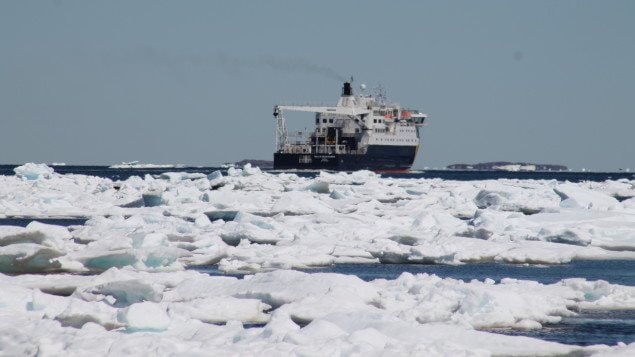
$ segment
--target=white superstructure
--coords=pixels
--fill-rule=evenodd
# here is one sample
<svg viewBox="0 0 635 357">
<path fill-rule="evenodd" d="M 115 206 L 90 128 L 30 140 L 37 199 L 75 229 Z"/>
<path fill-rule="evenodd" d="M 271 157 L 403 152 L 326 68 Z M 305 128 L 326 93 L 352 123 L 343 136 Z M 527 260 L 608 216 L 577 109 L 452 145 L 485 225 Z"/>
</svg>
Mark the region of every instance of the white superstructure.
<svg viewBox="0 0 635 357">
<path fill-rule="evenodd" d="M 350 83 L 346 82 L 342 91 L 342 95 L 335 106 L 275 105 L 274 110 L 274 116 L 277 120 L 276 145 L 278 153 L 310 153 L 363 154 L 370 145 L 390 146 L 419 146 L 419 126 L 423 125 L 427 115 L 417 110 L 402 108 L 399 104 L 386 102 L 381 92 L 376 96 L 363 94 L 353 95 Z M 313 132 L 306 135 L 303 140 L 290 142 L 284 114 L 285 111 L 310 112 L 315 113 L 315 128 Z"/>
</svg>

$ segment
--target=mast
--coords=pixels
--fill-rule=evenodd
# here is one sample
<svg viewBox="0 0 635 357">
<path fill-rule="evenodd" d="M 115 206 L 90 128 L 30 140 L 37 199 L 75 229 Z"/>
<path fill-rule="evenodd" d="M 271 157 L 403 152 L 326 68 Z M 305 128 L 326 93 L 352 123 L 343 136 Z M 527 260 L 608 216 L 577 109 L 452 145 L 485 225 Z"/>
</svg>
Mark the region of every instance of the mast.
<svg viewBox="0 0 635 357">
<path fill-rule="evenodd" d="M 288 132 L 286 127 L 286 123 L 281 109 L 276 105 L 274 109 L 273 115 L 277 122 L 276 127 L 276 145 L 277 151 L 281 152 L 288 143 Z"/>
</svg>

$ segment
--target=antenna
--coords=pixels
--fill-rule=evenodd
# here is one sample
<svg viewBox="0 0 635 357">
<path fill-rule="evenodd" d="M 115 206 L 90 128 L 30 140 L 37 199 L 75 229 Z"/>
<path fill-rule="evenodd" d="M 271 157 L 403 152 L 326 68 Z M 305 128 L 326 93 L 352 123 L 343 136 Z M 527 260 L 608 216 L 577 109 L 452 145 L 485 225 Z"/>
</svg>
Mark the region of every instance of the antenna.
<svg viewBox="0 0 635 357">
<path fill-rule="evenodd" d="M 386 100 L 387 99 L 386 90 L 380 83 L 375 89 L 376 97 L 379 103 L 384 103 Z"/>
</svg>

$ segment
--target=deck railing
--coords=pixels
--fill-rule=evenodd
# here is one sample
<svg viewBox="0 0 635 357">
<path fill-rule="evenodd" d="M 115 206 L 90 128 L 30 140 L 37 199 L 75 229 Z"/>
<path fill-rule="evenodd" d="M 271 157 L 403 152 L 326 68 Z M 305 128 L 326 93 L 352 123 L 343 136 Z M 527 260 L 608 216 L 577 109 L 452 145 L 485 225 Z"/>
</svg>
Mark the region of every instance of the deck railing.
<svg viewBox="0 0 635 357">
<path fill-rule="evenodd" d="M 287 144 L 281 152 L 283 153 L 302 154 L 327 154 L 331 155 L 336 154 L 350 154 L 355 155 L 360 154 L 365 154 L 366 150 L 362 149 L 358 149 L 352 150 L 345 145 L 308 145 Z"/>
</svg>

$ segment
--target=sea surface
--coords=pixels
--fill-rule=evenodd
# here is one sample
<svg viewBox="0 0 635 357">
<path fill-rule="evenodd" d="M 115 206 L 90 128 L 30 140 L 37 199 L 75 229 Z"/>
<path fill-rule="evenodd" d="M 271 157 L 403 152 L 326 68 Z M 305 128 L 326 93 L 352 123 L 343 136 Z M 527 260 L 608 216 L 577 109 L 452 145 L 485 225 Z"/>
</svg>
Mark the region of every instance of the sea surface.
<svg viewBox="0 0 635 357">
<path fill-rule="evenodd" d="M 522 172 L 498 171 L 468 171 L 446 170 L 414 170 L 407 173 L 381 173 L 382 177 L 403 178 L 422 178 L 467 181 L 497 179 L 523 179 L 567 181 L 571 182 L 594 181 L 599 182 L 609 180 L 627 179 L 631 180 L 635 179 L 635 172 L 584 172 L 562 171 Z M 90 175 L 108 178 L 115 180 L 124 180 L 132 176 L 138 176 L 143 177 L 147 174 L 156 175 L 166 172 L 194 172 L 207 174 L 219 170 L 225 175 L 228 168 L 214 167 L 184 167 L 162 168 L 110 168 L 106 166 L 83 166 L 65 165 L 57 166 L 53 165 L 55 172 L 62 174 L 77 174 Z M 0 175 L 14 175 L 13 169 L 20 165 L 0 165 Z M 319 171 L 283 171 L 290 173 L 294 173 L 302 177 L 314 177 L 319 175 Z M 280 172 L 272 170 L 262 170 L 273 173 Z"/>
<path fill-rule="evenodd" d="M 447 278 L 460 279 L 465 281 L 491 279 L 498 281 L 504 278 L 531 280 L 546 284 L 556 283 L 562 279 L 575 278 L 584 278 L 588 280 L 604 280 L 611 283 L 631 286 L 635 286 L 635 261 L 621 260 L 599 260 L 595 261 L 575 261 L 568 264 L 556 265 L 520 265 L 491 263 L 452 265 L 374 264 L 343 264 L 302 270 L 309 273 L 328 272 L 355 275 L 364 280 L 385 279 L 394 279 L 405 272 L 416 274 L 425 273 Z M 580 345 L 604 344 L 613 345 L 619 342 L 630 343 L 635 342 L 635 310 L 614 310 L 612 311 L 581 311 L 577 316 L 564 318 L 560 323 L 545 325 L 541 330 L 523 331 L 508 329 L 497 329 L 492 332 L 514 335 L 524 335 L 557 342 Z M 569 181 L 571 182 L 616 180 L 621 179 L 635 180 L 635 173 L 623 172 L 524 172 L 426 170 L 407 173 L 384 173 L 382 177 L 405 178 L 435 178 L 449 180 L 524 179 Z M 98 176 L 115 180 L 124 180 L 132 176 L 157 175 L 164 172 L 195 172 L 210 173 L 220 169 L 225 175 L 227 168 L 211 167 L 139 168 L 129 168 L 117 169 L 104 166 L 68 166 L 53 166 L 55 172 L 62 174 L 77 174 Z M 87 219 L 80 217 L 68 217 L 70 218 L 38 219 L 40 222 L 65 226 L 74 225 L 83 225 Z M 0 225 L 10 225 L 25 226 L 34 219 L 27 217 L 0 218 Z M 223 275 L 216 266 L 196 267 L 196 270 L 212 275 Z M 14 175 L 13 169 L 18 165 L 0 165 L 0 175 Z M 303 172 L 292 172 L 304 177 L 314 177 L 319 175 L 319 171 Z"/>
</svg>

